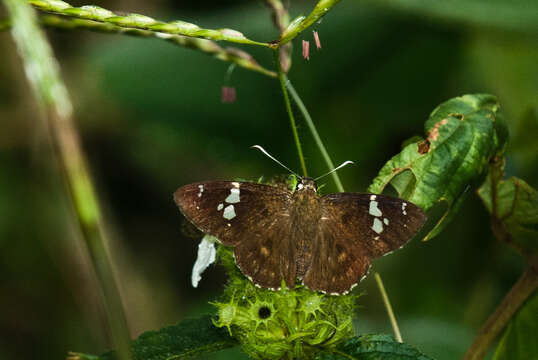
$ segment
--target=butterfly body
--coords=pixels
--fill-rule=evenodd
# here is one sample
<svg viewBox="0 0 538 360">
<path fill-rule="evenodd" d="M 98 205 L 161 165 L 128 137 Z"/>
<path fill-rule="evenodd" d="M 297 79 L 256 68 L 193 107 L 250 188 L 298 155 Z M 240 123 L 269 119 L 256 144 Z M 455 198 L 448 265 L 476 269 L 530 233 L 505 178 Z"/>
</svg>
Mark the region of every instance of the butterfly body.
<svg viewBox="0 0 538 360">
<path fill-rule="evenodd" d="M 246 182 L 213 181 L 190 184 L 179 188 L 174 195 L 175 201 L 186 218 L 202 231 L 218 238 L 224 246 L 233 246 L 236 263 L 243 273 L 259 287 L 279 289 L 283 279 L 288 287 L 293 287 L 298 278 L 310 289 L 333 294 L 345 294 L 366 274 L 372 259 L 401 247 L 421 228 L 426 218 L 425 214 L 416 206 L 403 200 L 382 195 L 351 193 L 337 193 L 319 197 L 314 180 L 305 177 L 300 179 L 294 191 L 282 187 Z"/>
</svg>

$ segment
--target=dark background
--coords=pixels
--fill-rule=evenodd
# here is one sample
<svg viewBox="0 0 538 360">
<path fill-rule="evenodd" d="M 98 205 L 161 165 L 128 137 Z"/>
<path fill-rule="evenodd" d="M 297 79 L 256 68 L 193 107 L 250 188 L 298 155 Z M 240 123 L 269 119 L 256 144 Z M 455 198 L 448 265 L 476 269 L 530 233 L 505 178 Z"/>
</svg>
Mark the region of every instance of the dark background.
<svg viewBox="0 0 538 360">
<path fill-rule="evenodd" d="M 201 180 L 270 177 L 284 171 L 249 145 L 260 144 L 291 168 L 300 169 L 278 81 L 237 67 L 230 78 L 238 97 L 236 104 L 221 104 L 220 91 L 229 64 L 162 41 L 79 31 L 48 31 L 76 109 L 76 119 L 112 236 L 110 245 L 123 295 L 132 336 L 214 309 L 208 303 L 221 292 L 226 279 L 222 269 L 215 266 L 205 273 L 198 289 L 190 286 L 190 271 L 196 256 L 197 241 L 183 237 L 181 230 L 182 219 L 171 198 L 178 186 Z M 414 135 L 423 135 L 423 123 L 433 109 L 447 99 L 468 93 L 490 93 L 498 96 L 512 136 L 507 155 L 507 174 L 520 176 L 536 189 L 538 183 L 538 117 L 538 25 L 536 1 L 483 1 L 423 2 L 416 0 L 344 1 L 338 4 L 323 21 L 312 28 L 318 31 L 324 48 L 312 51 L 310 62 L 300 57 L 300 40 L 313 40 L 310 29 L 297 38 L 290 78 L 309 109 L 335 163 L 353 159 L 358 164 L 339 171 L 347 191 L 364 191 L 384 163 L 400 150 L 401 142 Z M 69 350 L 99 354 L 108 347 L 106 325 L 97 285 L 74 222 L 38 107 L 29 88 L 9 32 L 0 33 L 0 305 L 0 358 L 5 360 L 36 359 L 62 359 Z M 524 263 L 518 255 L 494 239 L 488 226 L 488 216 L 475 194 L 470 195 L 453 223 L 438 237 L 426 243 L 417 238 L 401 251 L 374 262 L 374 269 L 383 275 L 405 341 L 438 359 L 460 358 L 476 332 L 521 273 Z M 229 27 L 241 31 L 250 38 L 268 42 L 277 36 L 263 1 L 122 1 L 95 1 L 107 9 L 141 13 L 162 20 L 186 20 L 207 28 Z M 392 332 L 374 280 L 371 275 L 357 287 L 363 292 L 356 318 L 358 332 Z M 310 174 L 318 175 L 327 170 L 300 115 L 296 116 Z M 272 55 L 267 49 L 246 47 L 264 67 L 273 68 Z M 291 17 L 311 11 L 315 1 L 291 1 Z M 336 191 L 333 182 L 327 177 L 325 192 Z M 228 352 L 218 357 L 237 357 L 237 352 Z"/>
</svg>

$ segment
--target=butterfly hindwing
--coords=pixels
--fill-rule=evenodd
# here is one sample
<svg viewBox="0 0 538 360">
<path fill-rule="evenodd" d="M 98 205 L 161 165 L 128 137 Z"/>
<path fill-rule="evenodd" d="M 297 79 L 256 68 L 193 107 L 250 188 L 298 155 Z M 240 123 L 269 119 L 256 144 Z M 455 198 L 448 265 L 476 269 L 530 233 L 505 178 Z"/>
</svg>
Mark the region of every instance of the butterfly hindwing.
<svg viewBox="0 0 538 360">
<path fill-rule="evenodd" d="M 314 290 L 319 290 L 331 293 L 345 293 L 366 274 L 372 259 L 393 251 L 404 245 L 424 224 L 426 217 L 422 210 L 413 204 L 401 199 L 380 195 L 352 193 L 337 193 L 321 197 L 321 216 L 318 233 L 314 243 L 312 263 L 304 277 L 304 284 Z"/>
<path fill-rule="evenodd" d="M 245 275 L 249 277 L 254 283 L 263 287 L 279 288 L 283 278 L 289 284 L 295 282 L 295 266 L 293 250 L 290 239 L 287 235 L 292 230 L 289 213 L 292 192 L 285 188 L 253 183 L 243 182 L 211 181 L 190 184 L 180 188 L 174 193 L 174 198 L 184 216 L 202 231 L 218 238 L 224 245 L 233 246 L 236 263 Z"/>
</svg>

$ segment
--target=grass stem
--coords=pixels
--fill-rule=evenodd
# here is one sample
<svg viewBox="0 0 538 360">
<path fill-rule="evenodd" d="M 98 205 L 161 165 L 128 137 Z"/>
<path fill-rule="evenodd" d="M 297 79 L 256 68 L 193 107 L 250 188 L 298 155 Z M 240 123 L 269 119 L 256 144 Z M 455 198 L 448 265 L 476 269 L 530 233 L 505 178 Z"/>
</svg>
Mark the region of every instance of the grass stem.
<svg viewBox="0 0 538 360">
<path fill-rule="evenodd" d="M 401 343 L 403 342 L 399 327 L 393 312 L 388 296 L 386 292 L 380 275 L 376 272 L 374 275 L 384 303 L 386 309 L 397 341 Z"/>
<path fill-rule="evenodd" d="M 4 0 L 12 21 L 12 34 L 23 62 L 27 77 L 33 89 L 39 104 L 43 108 L 53 147 L 66 182 L 66 190 L 72 203 L 75 217 L 93 263 L 101 288 L 113 345 L 117 349 L 120 360 L 129 360 L 129 340 L 127 324 L 119 291 L 108 252 L 106 236 L 94 186 L 89 173 L 76 128 L 72 118 L 72 105 L 66 88 L 61 78 L 58 65 L 49 44 L 37 23 L 37 17 L 27 1 L 15 0 Z"/>
<path fill-rule="evenodd" d="M 305 162 L 301 144 L 298 133 L 289 97 L 286 84 L 287 79 L 283 72 L 280 60 L 280 49 L 275 49 L 274 53 L 274 57 L 277 67 L 277 71 L 280 82 L 281 87 L 287 112 L 289 117 L 292 130 L 297 149 L 300 162 L 303 174 L 303 176 L 308 176 Z"/>
</svg>

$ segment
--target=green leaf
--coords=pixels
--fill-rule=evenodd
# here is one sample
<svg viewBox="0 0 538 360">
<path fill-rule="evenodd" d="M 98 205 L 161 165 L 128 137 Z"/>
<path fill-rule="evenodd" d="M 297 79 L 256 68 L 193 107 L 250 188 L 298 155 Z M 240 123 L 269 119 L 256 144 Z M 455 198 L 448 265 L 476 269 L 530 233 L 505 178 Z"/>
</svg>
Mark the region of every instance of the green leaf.
<svg viewBox="0 0 538 360">
<path fill-rule="evenodd" d="M 199 318 L 184 320 L 175 325 L 163 328 L 157 331 L 149 331 L 144 333 L 131 343 L 131 349 L 133 356 L 133 360 L 152 360 L 181 359 L 188 358 L 205 353 L 213 352 L 238 345 L 237 341 L 228 335 L 227 329 L 220 329 L 214 326 L 210 315 Z M 75 353 L 70 355 L 69 359 L 85 360 L 111 360 L 116 359 L 115 352 L 112 351 L 97 357 L 92 355 L 80 354 Z"/>
<path fill-rule="evenodd" d="M 536 320 L 538 312 L 538 293 L 536 293 L 523 305 L 509 324 L 497 348 L 494 356 L 494 360 L 518 360 L 531 359 L 535 358 L 538 353 L 538 342 L 536 339 L 538 332 L 538 323 Z"/>
<path fill-rule="evenodd" d="M 426 210 L 440 202 L 445 202 L 448 206 L 446 212 L 433 229 L 425 238 L 425 241 L 437 235 L 450 221 L 457 211 L 469 189 L 478 186 L 482 181 L 486 173 L 489 161 L 494 155 L 503 151 L 507 140 L 507 131 L 503 119 L 498 115 L 499 105 L 494 95 L 476 94 L 453 98 L 439 105 L 431 114 L 425 125 L 426 139 L 418 140 L 405 146 L 401 152 L 386 163 L 370 186 L 368 191 L 380 194 L 388 184 L 392 185 L 401 197 L 406 199 Z"/>
<path fill-rule="evenodd" d="M 506 239 L 509 244 L 515 247 L 525 254 L 530 255 L 538 252 L 538 192 L 524 181 L 515 177 L 513 177 L 497 182 L 496 201 L 495 209 L 493 209 L 492 186 L 491 176 L 490 175 L 480 188 L 478 193 L 489 212 L 493 214 L 494 218 L 502 225 L 504 231 L 509 234 L 509 238 Z"/>
<path fill-rule="evenodd" d="M 391 336 L 373 334 L 375 335 L 361 335 L 350 339 L 338 346 L 336 350 L 330 352 L 326 351 L 321 353 L 316 356 L 316 360 L 348 360 L 352 359 L 361 360 L 402 360 L 406 359 L 427 360 L 432 359 L 411 346 L 403 343 L 396 342 Z"/>
</svg>

